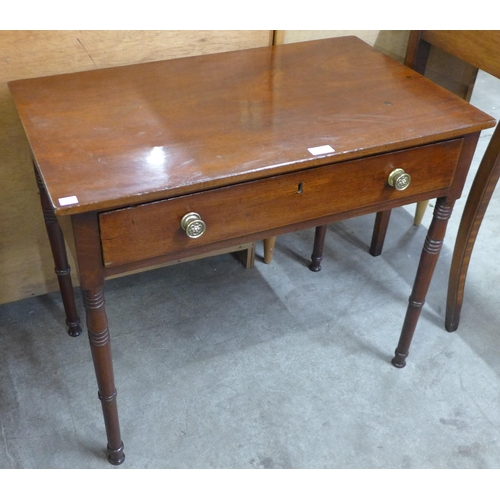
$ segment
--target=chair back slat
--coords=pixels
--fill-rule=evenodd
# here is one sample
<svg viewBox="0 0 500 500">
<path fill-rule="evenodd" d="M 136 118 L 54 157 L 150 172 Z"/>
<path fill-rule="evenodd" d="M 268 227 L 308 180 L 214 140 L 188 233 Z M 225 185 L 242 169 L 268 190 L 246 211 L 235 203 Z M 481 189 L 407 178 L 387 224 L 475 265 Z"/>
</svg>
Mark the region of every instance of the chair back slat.
<svg viewBox="0 0 500 500">
<path fill-rule="evenodd" d="M 500 79 L 500 30 L 425 30 L 421 32 L 421 39 L 461 59 L 477 68 L 486 72 Z"/>
</svg>

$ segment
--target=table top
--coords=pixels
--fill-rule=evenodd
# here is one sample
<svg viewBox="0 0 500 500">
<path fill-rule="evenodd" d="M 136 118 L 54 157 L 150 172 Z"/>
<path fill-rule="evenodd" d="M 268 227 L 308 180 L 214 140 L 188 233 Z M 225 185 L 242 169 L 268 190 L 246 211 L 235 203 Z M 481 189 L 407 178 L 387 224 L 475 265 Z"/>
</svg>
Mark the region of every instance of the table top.
<svg viewBox="0 0 500 500">
<path fill-rule="evenodd" d="M 56 213 L 62 215 L 112 208 L 206 190 L 212 188 L 448 139 L 494 126 L 494 119 L 355 37 L 342 37 L 314 41 L 133 65 L 10 82 L 9 86 L 30 144 L 32 153 Z"/>
</svg>

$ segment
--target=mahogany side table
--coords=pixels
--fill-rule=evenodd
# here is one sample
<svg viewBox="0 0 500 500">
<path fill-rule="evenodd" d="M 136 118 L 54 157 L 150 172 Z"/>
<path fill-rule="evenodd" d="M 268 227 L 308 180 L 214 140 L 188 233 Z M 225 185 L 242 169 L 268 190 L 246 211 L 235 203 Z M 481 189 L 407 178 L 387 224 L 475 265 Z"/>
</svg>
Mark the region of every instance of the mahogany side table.
<svg viewBox="0 0 500 500">
<path fill-rule="evenodd" d="M 103 285 L 107 277 L 284 233 L 438 197 L 432 223 L 426 238 L 393 364 L 403 368 L 455 200 L 460 196 L 481 129 L 494 126 L 494 119 L 356 38 L 344 37 L 126 66 L 10 82 L 9 86 L 28 139 L 41 193 L 44 213 L 65 303 L 68 326 L 75 335 L 79 329 L 63 237 L 57 217 L 70 217 L 91 348 L 108 441 L 108 460 L 116 466 L 124 461 L 124 454 L 119 425 L 108 325 L 104 302 Z"/>
</svg>

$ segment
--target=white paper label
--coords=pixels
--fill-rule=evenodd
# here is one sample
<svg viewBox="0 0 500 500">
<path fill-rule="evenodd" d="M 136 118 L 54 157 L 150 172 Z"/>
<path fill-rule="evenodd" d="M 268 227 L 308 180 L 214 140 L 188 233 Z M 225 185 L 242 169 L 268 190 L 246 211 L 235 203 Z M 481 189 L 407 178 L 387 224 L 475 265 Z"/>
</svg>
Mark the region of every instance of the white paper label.
<svg viewBox="0 0 500 500">
<path fill-rule="evenodd" d="M 59 198 L 59 205 L 61 206 L 65 206 L 78 203 L 78 198 L 75 196 L 67 196 L 69 197 Z"/>
<path fill-rule="evenodd" d="M 308 150 L 311 154 L 316 155 L 326 154 L 335 152 L 335 150 L 329 145 L 324 145 L 322 146 L 315 147 L 311 148 L 308 148 Z"/>
</svg>

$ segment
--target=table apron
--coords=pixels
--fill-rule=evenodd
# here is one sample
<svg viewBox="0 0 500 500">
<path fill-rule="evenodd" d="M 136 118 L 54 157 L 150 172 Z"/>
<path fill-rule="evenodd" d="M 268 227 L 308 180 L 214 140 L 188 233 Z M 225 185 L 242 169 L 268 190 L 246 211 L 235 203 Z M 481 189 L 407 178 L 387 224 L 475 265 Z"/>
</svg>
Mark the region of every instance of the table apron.
<svg viewBox="0 0 500 500">
<path fill-rule="evenodd" d="M 189 253 L 198 248 L 293 225 L 351 211 L 370 211 L 368 207 L 391 207 L 411 202 L 420 194 L 445 190 L 451 186 L 463 143 L 462 138 L 424 146 L 305 170 L 263 179 L 100 213 L 99 218 L 100 234 L 104 267 L 111 268 L 170 254 Z M 200 238 L 189 238 L 181 227 L 181 218 L 188 212 L 197 212 L 206 225 L 206 232 Z M 388 184 L 388 175 L 397 168 L 403 168 L 411 177 L 410 187 L 400 192 Z"/>
</svg>

